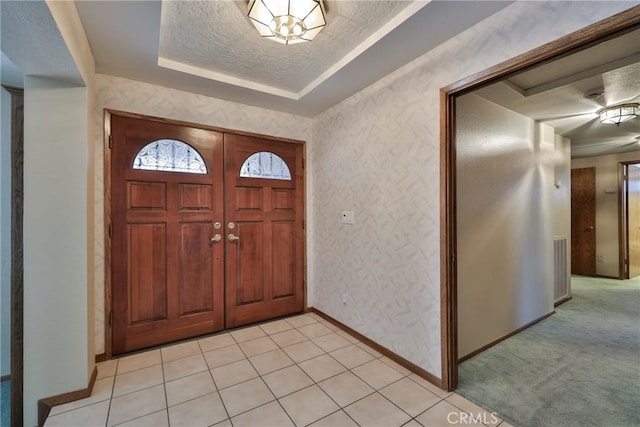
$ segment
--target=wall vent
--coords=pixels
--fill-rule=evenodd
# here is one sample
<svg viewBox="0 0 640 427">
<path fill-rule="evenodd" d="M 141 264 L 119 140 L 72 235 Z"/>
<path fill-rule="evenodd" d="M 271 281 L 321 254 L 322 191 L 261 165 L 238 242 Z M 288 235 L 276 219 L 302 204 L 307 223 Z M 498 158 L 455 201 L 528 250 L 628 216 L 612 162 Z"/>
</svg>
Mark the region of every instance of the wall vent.
<svg viewBox="0 0 640 427">
<path fill-rule="evenodd" d="M 553 253 L 554 259 L 554 302 L 557 302 L 567 298 L 570 296 L 570 275 L 568 255 L 568 236 L 556 236 L 554 239 L 554 249 Z"/>
</svg>

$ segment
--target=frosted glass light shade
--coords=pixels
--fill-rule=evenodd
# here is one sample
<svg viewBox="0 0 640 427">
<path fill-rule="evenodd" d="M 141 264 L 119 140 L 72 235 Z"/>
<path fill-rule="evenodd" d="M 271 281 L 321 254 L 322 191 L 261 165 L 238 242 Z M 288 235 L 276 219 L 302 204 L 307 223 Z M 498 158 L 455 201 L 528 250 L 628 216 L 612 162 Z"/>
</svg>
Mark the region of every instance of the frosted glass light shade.
<svg viewBox="0 0 640 427">
<path fill-rule="evenodd" d="M 287 45 L 310 41 L 319 33 L 326 24 L 326 14 L 322 0 L 250 0 L 248 7 L 248 16 L 261 37 L 276 41 Z"/>
<path fill-rule="evenodd" d="M 600 123 L 614 124 L 618 125 L 622 123 L 632 119 L 638 116 L 639 104 L 637 103 L 632 103 L 628 104 L 624 104 L 607 107 L 600 111 Z"/>
</svg>

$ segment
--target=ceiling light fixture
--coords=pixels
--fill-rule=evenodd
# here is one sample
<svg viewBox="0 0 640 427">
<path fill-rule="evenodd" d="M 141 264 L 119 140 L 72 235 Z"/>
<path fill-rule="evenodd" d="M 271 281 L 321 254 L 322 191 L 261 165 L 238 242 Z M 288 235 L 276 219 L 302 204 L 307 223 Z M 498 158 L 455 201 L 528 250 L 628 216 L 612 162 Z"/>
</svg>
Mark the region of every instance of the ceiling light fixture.
<svg viewBox="0 0 640 427">
<path fill-rule="evenodd" d="M 639 108 L 640 104 L 636 103 L 628 103 L 626 104 L 620 104 L 604 108 L 599 113 L 601 123 L 621 125 L 619 124 L 637 117 L 639 113 Z"/>
<path fill-rule="evenodd" d="M 270 39 L 286 45 L 310 41 L 326 26 L 326 13 L 322 0 L 250 0 L 248 7 L 248 16 L 262 38 Z"/>
</svg>

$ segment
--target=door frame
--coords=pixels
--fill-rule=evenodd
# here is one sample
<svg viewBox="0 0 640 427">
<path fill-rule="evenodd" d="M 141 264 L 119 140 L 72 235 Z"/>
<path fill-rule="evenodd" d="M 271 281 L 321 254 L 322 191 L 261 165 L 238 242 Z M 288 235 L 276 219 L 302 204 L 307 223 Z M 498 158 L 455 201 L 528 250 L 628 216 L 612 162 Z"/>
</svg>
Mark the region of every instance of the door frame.
<svg viewBox="0 0 640 427">
<path fill-rule="evenodd" d="M 302 213 L 303 223 L 303 252 L 302 256 L 303 272 L 303 309 L 307 309 L 307 266 L 306 193 L 306 141 L 260 134 L 183 121 L 151 116 L 105 108 L 103 113 L 104 129 L 103 137 L 104 165 L 103 181 L 104 187 L 104 259 L 104 324 L 105 354 L 96 356 L 96 362 L 112 359 L 112 321 L 111 317 L 112 307 L 112 258 L 111 254 L 112 246 L 111 228 L 112 220 L 112 203 L 111 196 L 112 192 L 111 155 L 111 116 L 118 116 L 151 121 L 174 125 L 185 126 L 224 133 L 261 138 L 265 140 L 298 144 L 302 144 L 302 184 L 301 188 L 303 201 Z"/>
<path fill-rule="evenodd" d="M 630 273 L 628 268 L 625 268 L 629 255 L 629 227 L 628 222 L 629 218 L 628 195 L 628 170 L 630 165 L 640 164 L 640 160 L 619 162 L 619 196 L 618 201 L 619 223 L 619 280 L 629 279 Z"/>
<path fill-rule="evenodd" d="M 456 98 L 464 94 L 488 85 L 529 68 L 557 59 L 587 48 L 640 27 L 640 6 L 635 6 L 629 9 L 489 68 L 460 80 L 440 89 L 440 227 L 441 321 L 441 351 L 442 369 L 441 388 L 451 391 L 455 389 L 458 383 L 457 296 L 456 235 L 457 231 L 456 206 L 456 141 L 455 136 L 456 116 Z"/>
<path fill-rule="evenodd" d="M 24 365 L 23 360 L 24 348 L 24 301 L 23 294 L 24 288 L 23 277 L 24 273 L 23 258 L 23 251 L 24 175 L 24 89 L 1 85 L 11 95 L 10 165 L 11 181 L 10 190 L 11 232 L 9 238 L 11 242 L 10 291 L 11 296 L 10 307 L 11 314 L 10 335 L 10 403 L 10 426 L 21 426 L 23 422 L 23 397 Z"/>
</svg>

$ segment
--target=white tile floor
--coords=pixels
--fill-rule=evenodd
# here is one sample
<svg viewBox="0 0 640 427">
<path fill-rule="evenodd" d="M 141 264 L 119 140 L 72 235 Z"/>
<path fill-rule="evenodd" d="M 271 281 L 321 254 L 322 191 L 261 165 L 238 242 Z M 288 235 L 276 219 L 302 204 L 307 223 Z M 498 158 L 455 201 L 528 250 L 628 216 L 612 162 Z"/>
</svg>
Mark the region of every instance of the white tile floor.
<svg viewBox="0 0 640 427">
<path fill-rule="evenodd" d="M 265 426 L 416 426 L 481 425 L 508 427 L 507 423 L 495 418 L 461 396 L 443 391 L 313 314 L 306 314 L 145 352 L 98 364 L 98 376 L 91 397 L 52 408 L 45 426 Z"/>
</svg>

